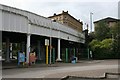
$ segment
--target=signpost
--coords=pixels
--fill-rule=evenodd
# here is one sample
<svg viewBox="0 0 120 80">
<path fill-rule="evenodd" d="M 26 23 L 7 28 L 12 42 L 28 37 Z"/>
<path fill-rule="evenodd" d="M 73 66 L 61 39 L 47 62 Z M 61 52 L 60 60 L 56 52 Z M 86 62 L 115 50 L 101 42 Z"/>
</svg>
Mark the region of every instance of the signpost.
<svg viewBox="0 0 120 80">
<path fill-rule="evenodd" d="M 45 39 L 45 43 L 46 49 L 46 64 L 48 64 L 48 52 L 49 40 L 47 39 Z"/>
</svg>

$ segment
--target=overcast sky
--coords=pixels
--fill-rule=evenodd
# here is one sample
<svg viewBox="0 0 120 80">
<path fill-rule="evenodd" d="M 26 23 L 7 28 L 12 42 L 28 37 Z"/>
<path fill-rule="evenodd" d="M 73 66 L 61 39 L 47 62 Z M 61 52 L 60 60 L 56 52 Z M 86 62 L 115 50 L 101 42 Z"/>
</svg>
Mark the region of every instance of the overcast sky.
<svg viewBox="0 0 120 80">
<path fill-rule="evenodd" d="M 105 1 L 101 0 L 0 0 L 0 4 L 3 4 L 14 7 L 25 10 L 36 13 L 42 16 L 46 17 L 51 16 L 55 13 L 58 14 L 62 12 L 62 10 L 66 11 L 70 14 L 77 19 L 79 19 L 85 24 L 85 23 L 89 24 L 90 22 L 90 12 L 94 13 L 93 14 L 93 22 L 100 19 L 108 17 L 118 18 L 118 1 L 120 0 L 103 0 Z M 84 24 L 84 29 L 85 27 L 85 26 Z"/>
</svg>

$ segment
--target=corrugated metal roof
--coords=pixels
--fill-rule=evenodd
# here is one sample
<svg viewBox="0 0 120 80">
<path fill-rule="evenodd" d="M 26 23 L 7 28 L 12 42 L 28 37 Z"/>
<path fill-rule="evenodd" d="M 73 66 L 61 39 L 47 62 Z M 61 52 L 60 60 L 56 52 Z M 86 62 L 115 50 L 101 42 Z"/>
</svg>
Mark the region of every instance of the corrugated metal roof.
<svg viewBox="0 0 120 80">
<path fill-rule="evenodd" d="M 8 11 L 13 13 L 18 14 L 27 18 L 29 23 L 32 24 L 39 25 L 37 26 L 42 26 L 48 28 L 50 28 L 61 31 L 62 32 L 64 32 L 75 36 L 78 37 L 78 33 L 81 37 L 82 38 L 84 39 L 85 38 L 84 34 L 81 33 L 75 30 L 74 30 L 71 28 L 60 23 L 56 22 L 54 22 L 50 19 L 39 15 L 25 10 L 23 10 L 16 8 L 4 5 L 0 4 L 0 9 L 3 10 Z"/>
</svg>

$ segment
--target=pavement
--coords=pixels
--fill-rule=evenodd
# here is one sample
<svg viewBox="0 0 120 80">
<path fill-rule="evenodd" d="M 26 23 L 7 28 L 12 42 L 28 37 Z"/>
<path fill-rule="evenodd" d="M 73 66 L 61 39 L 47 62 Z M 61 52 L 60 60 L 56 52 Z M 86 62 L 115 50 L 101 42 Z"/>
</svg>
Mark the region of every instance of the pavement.
<svg viewBox="0 0 120 80">
<path fill-rule="evenodd" d="M 51 65 L 41 64 L 32 65 L 32 67 L 26 68 L 19 68 L 3 69 L 2 71 L 3 73 L 2 77 L 5 78 L 59 78 L 59 79 L 67 77 L 65 76 L 70 76 L 85 77 L 103 77 L 107 71 L 107 73 L 118 73 L 118 60 L 92 60 L 90 61 L 79 61 L 79 62 L 75 64 L 69 63 L 56 63 Z"/>
<path fill-rule="evenodd" d="M 33 64 L 29 66 L 28 65 L 22 66 L 23 65 L 18 66 L 17 63 L 11 64 L 13 63 L 4 63 L 2 67 L 2 69 L 9 69 L 22 68 L 31 68 L 44 67 L 56 67 L 69 66 L 74 66 L 81 65 L 78 63 L 82 63 L 81 66 L 83 66 L 83 64 L 88 65 L 88 64 L 91 65 L 89 64 L 99 63 L 105 60 L 79 60 L 81 61 L 76 61 L 78 62 L 74 64 L 70 63 L 57 62 L 53 64 L 47 64 L 41 63 L 43 64 L 39 63 Z"/>
</svg>

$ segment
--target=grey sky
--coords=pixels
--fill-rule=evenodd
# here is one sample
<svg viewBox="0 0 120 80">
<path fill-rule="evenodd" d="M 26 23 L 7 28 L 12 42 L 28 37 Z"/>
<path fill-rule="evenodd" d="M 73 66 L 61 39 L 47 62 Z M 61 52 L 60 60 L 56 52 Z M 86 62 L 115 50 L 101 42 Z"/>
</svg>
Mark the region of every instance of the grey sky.
<svg viewBox="0 0 120 80">
<path fill-rule="evenodd" d="M 53 15 L 54 13 L 58 14 L 62 12 L 62 10 L 67 11 L 73 16 L 77 19 L 80 19 L 84 24 L 87 23 L 89 24 L 90 22 L 89 17 L 90 19 L 90 12 L 91 12 L 95 13 L 93 15 L 93 21 L 94 21 L 104 18 L 109 17 L 118 18 L 118 1 L 120 0 L 105 0 L 103 3 L 103 0 L 96 0 L 98 1 L 94 0 L 59 0 L 61 1 L 55 0 L 1 0 L 0 3 L 3 4 L 4 4 L 15 7 L 25 10 L 39 14 L 39 15 L 47 17 Z"/>
</svg>

